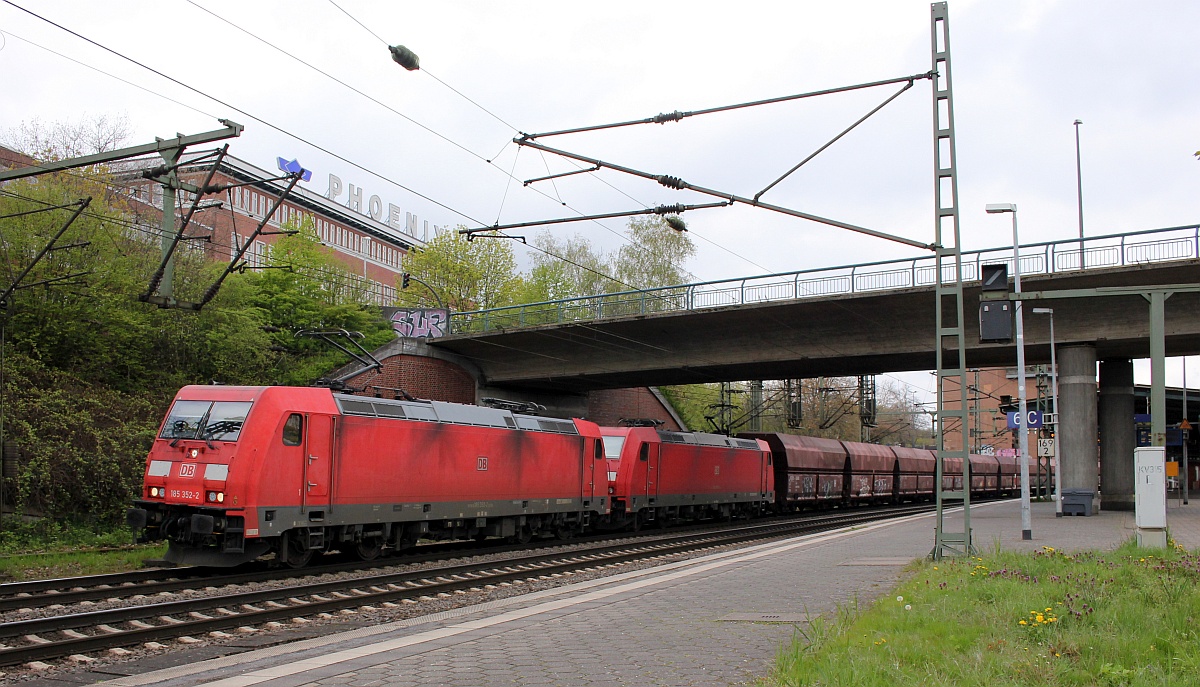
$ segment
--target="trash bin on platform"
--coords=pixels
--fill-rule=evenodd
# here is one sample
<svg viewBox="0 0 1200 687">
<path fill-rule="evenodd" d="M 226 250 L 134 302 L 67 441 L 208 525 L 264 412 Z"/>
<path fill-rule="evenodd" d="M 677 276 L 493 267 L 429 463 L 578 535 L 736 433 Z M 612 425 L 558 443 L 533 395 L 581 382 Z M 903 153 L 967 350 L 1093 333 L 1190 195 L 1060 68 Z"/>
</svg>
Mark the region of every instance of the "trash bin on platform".
<svg viewBox="0 0 1200 687">
<path fill-rule="evenodd" d="M 1063 489 L 1061 493 L 1062 503 L 1062 512 L 1064 516 L 1069 515 L 1074 515 L 1091 516 L 1095 491 L 1084 489 Z"/>
</svg>

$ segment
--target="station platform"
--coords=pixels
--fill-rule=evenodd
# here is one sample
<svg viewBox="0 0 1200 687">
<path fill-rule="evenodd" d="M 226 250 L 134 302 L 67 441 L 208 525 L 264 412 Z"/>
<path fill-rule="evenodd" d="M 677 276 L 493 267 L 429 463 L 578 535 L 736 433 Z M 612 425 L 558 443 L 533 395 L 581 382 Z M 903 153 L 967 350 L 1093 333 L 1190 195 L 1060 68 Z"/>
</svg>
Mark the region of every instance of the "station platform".
<svg viewBox="0 0 1200 687">
<path fill-rule="evenodd" d="M 746 685 L 768 674 L 778 649 L 790 641 L 809 616 L 829 612 L 844 604 L 865 605 L 891 589 L 911 562 L 927 555 L 933 543 L 933 514 L 747 547 L 390 624 L 355 629 L 287 644 L 116 678 L 103 683 L 111 687 L 165 686 L 170 687 L 313 687 L 395 685 L 511 686 L 560 685 Z M 1135 532 L 1133 512 L 1103 511 L 1090 517 L 1055 517 L 1053 503 L 1032 504 L 1032 541 L 1022 541 L 1018 500 L 972 506 L 972 521 L 978 550 L 1032 550 L 1048 545 L 1060 550 L 1111 549 L 1132 538 Z M 1200 548 L 1200 500 L 1184 506 L 1172 499 L 1167 512 L 1171 536 L 1187 548 Z M 102 680 L 95 672 L 73 684 Z M 176 662 L 187 661 L 186 652 L 172 655 Z"/>
</svg>

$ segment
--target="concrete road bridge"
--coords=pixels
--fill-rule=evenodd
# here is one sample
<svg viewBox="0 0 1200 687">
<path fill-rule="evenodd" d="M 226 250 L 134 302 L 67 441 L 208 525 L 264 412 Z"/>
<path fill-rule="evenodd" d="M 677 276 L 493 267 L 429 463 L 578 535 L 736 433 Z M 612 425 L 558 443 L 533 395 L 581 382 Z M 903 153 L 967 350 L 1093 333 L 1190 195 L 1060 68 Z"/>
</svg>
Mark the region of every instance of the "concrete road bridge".
<svg viewBox="0 0 1200 687">
<path fill-rule="evenodd" d="M 933 257 L 922 257 L 668 287 L 452 314 L 448 336 L 430 341 L 433 346 L 472 360 L 489 386 L 537 392 L 578 393 L 593 389 L 759 379 L 803 378 L 931 369 L 935 367 Z M 1023 291 L 1200 283 L 1200 224 L 1181 227 L 1025 245 L 1020 250 Z M 1137 295 L 1053 300 L 1036 304 L 1053 307 L 1058 345 L 1088 344 L 1100 359 L 1148 357 L 1148 304 Z M 980 265 L 1007 262 L 1012 275 L 1011 247 L 963 252 L 968 366 L 977 367 L 1015 364 L 1014 346 L 979 343 L 977 322 Z M 1200 354 L 1200 294 L 1180 293 L 1166 300 L 1167 354 Z M 1026 312 L 1025 329 L 1029 364 L 1049 362 L 1049 318 Z"/>
<path fill-rule="evenodd" d="M 935 365 L 935 267 L 930 257 L 792 272 L 452 314 L 451 335 L 428 342 L 434 347 L 471 361 L 487 386 L 532 395 L 573 395 L 596 389 L 741 380 L 801 378 L 933 369 Z M 1062 486 L 1097 493 L 1096 446 L 1099 435 L 1104 508 L 1133 509 L 1134 386 L 1132 359 L 1150 356 L 1150 308 L 1145 297 L 1135 294 L 1047 300 L 1037 304 L 1053 307 L 1059 376 Z M 1047 291 L 1200 284 L 1200 224 L 1155 230 L 1026 245 L 1019 250 L 1023 292 Z M 1011 247 L 963 253 L 967 367 L 1015 365 L 1014 345 L 980 343 L 978 333 L 981 265 L 1007 262 L 1013 274 Z M 1176 292 L 1164 302 L 1166 355 L 1200 354 L 1200 292 Z M 1025 331 L 1028 365 L 1050 360 L 1049 317 L 1026 312 Z"/>
</svg>

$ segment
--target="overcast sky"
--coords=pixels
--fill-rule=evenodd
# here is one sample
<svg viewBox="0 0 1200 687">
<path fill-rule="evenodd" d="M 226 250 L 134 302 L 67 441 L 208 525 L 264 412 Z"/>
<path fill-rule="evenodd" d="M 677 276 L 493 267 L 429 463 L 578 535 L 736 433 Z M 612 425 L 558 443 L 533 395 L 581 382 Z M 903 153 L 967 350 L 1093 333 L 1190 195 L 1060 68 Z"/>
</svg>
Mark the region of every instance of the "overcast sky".
<svg viewBox="0 0 1200 687">
<path fill-rule="evenodd" d="M 330 173 L 436 225 L 507 223 L 709 199 L 610 171 L 524 187 L 519 180 L 574 168 L 562 160 L 510 144 L 514 135 L 648 117 L 927 72 L 930 65 L 930 3 L 923 0 L 800 2 L 402 3 L 355 0 L 106 2 L 12 1 L 226 103 L 218 104 L 6 4 L 0 4 L 1 130 L 35 118 L 48 122 L 124 112 L 132 125 L 129 145 L 219 128 L 218 116 L 246 125 L 231 154 L 270 170 L 279 154 L 315 171 L 309 189 L 324 194 Z M 964 249 L 1004 246 L 1012 241 L 1007 218 L 983 213 L 986 202 L 1017 203 L 1023 243 L 1077 236 L 1075 119 L 1081 119 L 1085 233 L 1092 235 L 1200 223 L 1200 87 L 1200 60 L 1196 59 L 1200 4 L 1186 1 L 1127 2 L 1087 0 L 1022 2 L 951 0 L 949 12 Z M 544 139 L 545 144 L 750 197 L 897 90 L 887 87 L 651 125 Z M 926 242 L 933 241 L 931 102 L 929 81 L 922 81 L 763 197 L 769 202 Z M 916 249 L 744 206 L 687 213 L 699 253 L 685 268 L 705 280 L 921 255 Z M 620 246 L 621 219 L 560 225 L 554 232 L 581 234 L 609 251 Z M 391 61 L 386 45 L 400 43 L 419 54 L 423 70 L 409 73 Z M 274 44 L 361 91 L 387 108 L 258 41 Z M 159 95 L 150 93 L 89 68 L 99 69 Z"/>
</svg>

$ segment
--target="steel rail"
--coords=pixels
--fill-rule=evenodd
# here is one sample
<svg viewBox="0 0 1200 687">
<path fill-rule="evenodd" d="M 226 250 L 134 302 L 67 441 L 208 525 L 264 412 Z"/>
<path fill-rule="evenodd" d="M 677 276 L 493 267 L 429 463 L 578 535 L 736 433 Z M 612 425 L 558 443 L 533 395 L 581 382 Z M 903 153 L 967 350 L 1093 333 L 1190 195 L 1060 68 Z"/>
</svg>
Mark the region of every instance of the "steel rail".
<svg viewBox="0 0 1200 687">
<path fill-rule="evenodd" d="M 0 637 L 39 637 L 29 645 L 0 649 L 0 666 L 59 658 L 117 647 L 253 625 L 430 595 L 537 577 L 759 540 L 832 529 L 852 524 L 898 517 L 931 510 L 928 504 L 894 509 L 888 511 L 846 512 L 820 518 L 745 527 L 714 534 L 672 535 L 657 541 L 604 546 L 595 549 L 468 564 L 309 585 L 131 607 L 10 623 L 0 626 Z M 41 633 L 94 629 L 98 626 L 157 618 L 163 625 L 126 629 L 83 637 L 69 636 L 57 641 L 41 637 Z M 212 617 L 201 611 L 217 613 Z"/>
</svg>

